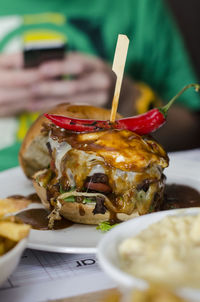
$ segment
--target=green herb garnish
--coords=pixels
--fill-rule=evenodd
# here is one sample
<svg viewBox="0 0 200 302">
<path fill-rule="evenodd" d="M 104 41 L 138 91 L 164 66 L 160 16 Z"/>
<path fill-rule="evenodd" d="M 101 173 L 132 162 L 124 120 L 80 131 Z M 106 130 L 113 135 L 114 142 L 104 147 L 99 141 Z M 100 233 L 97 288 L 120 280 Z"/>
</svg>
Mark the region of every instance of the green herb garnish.
<svg viewBox="0 0 200 302">
<path fill-rule="evenodd" d="M 115 224 L 111 225 L 110 222 L 106 221 L 104 222 L 99 223 L 99 224 L 96 229 L 101 231 L 102 232 L 106 232 L 110 230 L 117 225 L 119 224 Z"/>
</svg>

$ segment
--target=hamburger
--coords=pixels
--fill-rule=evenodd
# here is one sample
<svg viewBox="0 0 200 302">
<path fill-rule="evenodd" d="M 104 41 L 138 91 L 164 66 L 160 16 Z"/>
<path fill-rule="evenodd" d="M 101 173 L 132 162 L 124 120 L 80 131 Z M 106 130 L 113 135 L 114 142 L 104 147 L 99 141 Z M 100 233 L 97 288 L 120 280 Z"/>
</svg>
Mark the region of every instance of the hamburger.
<svg viewBox="0 0 200 302">
<path fill-rule="evenodd" d="M 168 157 L 163 148 L 151 136 L 141 136 L 129 130 L 109 129 L 90 132 L 74 132 L 56 126 L 43 116 L 40 116 L 29 130 L 23 142 L 19 155 L 19 160 L 23 170 L 27 177 L 32 178 L 35 189 L 45 207 L 51 211 L 50 218 L 50 224 L 61 216 L 76 223 L 91 224 L 98 224 L 106 221 L 115 222 L 127 220 L 133 217 L 151 212 L 157 209 L 162 202 L 165 183 L 165 178 L 163 171 L 168 165 Z M 62 104 L 52 109 L 49 113 L 84 119 L 95 119 L 108 120 L 110 116 L 110 110 L 90 106 Z"/>
</svg>

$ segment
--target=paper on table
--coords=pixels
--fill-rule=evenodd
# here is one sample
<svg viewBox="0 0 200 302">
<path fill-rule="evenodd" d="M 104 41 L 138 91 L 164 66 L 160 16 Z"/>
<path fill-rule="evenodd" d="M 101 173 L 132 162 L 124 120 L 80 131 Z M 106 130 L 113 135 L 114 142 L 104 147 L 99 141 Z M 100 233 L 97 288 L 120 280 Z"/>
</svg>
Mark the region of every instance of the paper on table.
<svg viewBox="0 0 200 302">
<path fill-rule="evenodd" d="M 41 251 L 26 250 L 17 269 L 4 285 L 0 289 L 0 301 L 9 302 L 13 301 L 18 302 L 33 302 L 44 301 L 79 295 L 90 292 L 111 288 L 117 286 L 99 269 L 96 258 L 94 254 L 87 254 L 77 255 L 56 253 L 40 252 Z"/>
</svg>

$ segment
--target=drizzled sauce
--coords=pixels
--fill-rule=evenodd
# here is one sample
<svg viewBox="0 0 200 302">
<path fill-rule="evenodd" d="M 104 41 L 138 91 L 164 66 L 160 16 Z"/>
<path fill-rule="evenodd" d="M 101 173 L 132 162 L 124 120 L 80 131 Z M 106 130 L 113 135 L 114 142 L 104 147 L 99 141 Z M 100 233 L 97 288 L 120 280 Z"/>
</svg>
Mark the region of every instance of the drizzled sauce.
<svg viewBox="0 0 200 302">
<path fill-rule="evenodd" d="M 33 229 L 42 230 L 46 230 L 50 229 L 48 227 L 49 220 L 48 218 L 49 212 L 46 210 L 41 208 L 39 209 L 29 209 L 21 212 L 16 215 L 16 217 L 17 217 L 25 223 L 30 225 Z M 66 219 L 62 218 L 61 220 L 57 220 L 54 222 L 54 226 L 53 229 L 56 230 L 63 229 L 69 227 L 73 225 L 73 222 L 69 221 Z"/>
<path fill-rule="evenodd" d="M 79 204 L 79 212 L 80 216 L 84 216 L 85 214 L 85 210 L 83 205 L 81 204 Z"/>
<path fill-rule="evenodd" d="M 168 158 L 165 152 L 161 146 L 150 138 L 146 137 L 145 139 L 133 132 L 126 130 L 119 131 L 115 129 L 110 129 L 105 131 L 101 131 L 86 133 L 75 133 L 66 130 L 62 131 L 54 125 L 50 124 L 45 126 L 45 131 L 51 131 L 51 138 L 59 143 L 66 142 L 74 149 L 92 153 L 103 158 L 107 165 L 129 172 L 129 171 L 142 172 L 148 167 L 150 163 L 154 163 L 158 164 L 164 168 L 168 166 Z"/>
<path fill-rule="evenodd" d="M 117 224 L 122 222 L 122 220 L 121 220 L 117 217 L 117 213 L 112 211 L 110 211 L 110 215 L 109 220 L 110 225 L 112 225 Z"/>
</svg>

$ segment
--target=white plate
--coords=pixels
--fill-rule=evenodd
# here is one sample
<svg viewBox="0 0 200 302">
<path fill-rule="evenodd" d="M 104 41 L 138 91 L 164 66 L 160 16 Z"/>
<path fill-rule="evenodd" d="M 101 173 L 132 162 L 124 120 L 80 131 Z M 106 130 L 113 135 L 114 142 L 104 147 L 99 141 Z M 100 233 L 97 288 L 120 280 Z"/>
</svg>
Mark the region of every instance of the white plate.
<svg viewBox="0 0 200 302">
<path fill-rule="evenodd" d="M 127 238 L 136 236 L 136 235 L 153 223 L 157 222 L 167 216 L 172 215 L 195 215 L 200 213 L 200 208 L 188 208 L 186 209 L 178 209 L 159 212 L 141 216 L 126 222 L 117 226 L 105 235 L 98 246 L 97 255 L 98 260 L 101 267 L 108 275 L 112 279 L 116 282 L 123 292 L 128 292 L 134 288 L 145 289 L 148 287 L 148 283 L 142 279 L 132 276 L 125 272 L 121 270 L 118 249 L 119 246 L 122 241 Z M 196 289 L 188 288 L 178 288 L 176 293 L 181 296 L 188 299 L 188 301 L 200 302 L 200 290 Z"/>
<path fill-rule="evenodd" d="M 101 238 L 105 235 L 97 230 L 95 226 L 90 226 L 75 224 L 70 227 L 62 230 L 52 231 L 45 231 L 31 230 L 28 243 L 29 248 L 47 251 L 71 253 L 92 253 L 96 252 L 96 247 Z M 195 163 L 192 161 L 179 161 L 175 159 L 170 162 L 170 167 L 165 170 L 165 174 L 167 177 L 167 182 L 171 183 L 175 182 L 181 184 L 186 184 L 198 189 L 200 188 L 200 163 Z M 0 198 L 6 197 L 14 194 L 27 195 L 34 192 L 31 182 L 26 179 L 19 167 L 17 167 L 0 173 Z"/>
</svg>

